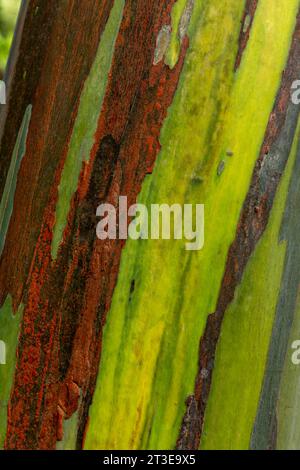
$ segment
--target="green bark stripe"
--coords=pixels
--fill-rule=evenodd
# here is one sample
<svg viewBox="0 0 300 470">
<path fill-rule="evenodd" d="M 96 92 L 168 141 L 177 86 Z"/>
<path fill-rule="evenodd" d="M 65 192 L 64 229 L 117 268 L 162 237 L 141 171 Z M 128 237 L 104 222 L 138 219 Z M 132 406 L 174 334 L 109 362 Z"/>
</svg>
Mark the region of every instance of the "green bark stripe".
<svg viewBox="0 0 300 470">
<path fill-rule="evenodd" d="M 276 448 L 279 450 L 299 450 L 300 446 L 300 365 L 292 363 L 292 355 L 295 351 L 292 347 L 293 341 L 300 341 L 300 299 L 298 291 L 295 313 L 288 344 L 282 375 L 278 405 L 277 436 L 277 444 Z"/>
<path fill-rule="evenodd" d="M 78 428 L 80 420 L 79 419 L 79 410 L 77 410 L 71 417 L 63 421 L 63 439 L 62 441 L 58 441 L 56 445 L 56 450 L 76 450 L 76 444 Z"/>
<path fill-rule="evenodd" d="M 190 20 L 194 6 L 195 0 L 177 0 L 172 10 L 171 16 L 171 20 L 172 30 L 169 47 L 168 47 L 165 59 L 165 63 L 169 65 L 170 68 L 174 68 L 174 67 L 178 61 L 180 53 L 181 45 L 184 36 L 187 32 Z"/>
<path fill-rule="evenodd" d="M 286 169 L 277 192 L 267 228 L 248 263 L 241 283 L 236 291 L 234 300 L 225 313 L 221 334 L 217 349 L 211 389 L 205 416 L 204 427 L 201 444 L 201 449 L 215 449 L 244 450 L 249 449 L 252 432 L 260 397 L 261 389 L 265 371 L 271 335 L 280 288 L 286 250 L 286 243 L 279 240 L 283 215 L 296 155 L 299 136 L 299 125 Z"/>
<path fill-rule="evenodd" d="M 238 73 L 234 77 L 233 70 L 244 2 L 212 0 L 195 4 L 189 29 L 190 45 L 176 95 L 163 127 L 160 140 L 162 147 L 153 175 L 146 179 L 139 202 L 154 203 L 204 203 L 206 208 L 206 242 L 202 252 L 187 253 L 184 249 L 184 241 L 129 241 L 123 253 L 118 281 L 104 333 L 102 357 L 96 391 L 90 413 L 90 422 L 85 448 L 172 448 L 175 444 L 184 410 L 185 399 L 192 392 L 197 368 L 198 345 L 208 314 L 214 312 L 228 249 L 234 237 L 241 207 L 248 189 L 254 165 L 258 155 L 286 61 L 297 12 L 298 0 L 292 0 L 287 10 L 284 0 L 259 2 L 248 46 Z M 221 160 L 225 161 L 224 172 L 218 177 L 218 168 Z M 225 157 L 228 148 L 234 153 L 234 157 Z M 130 294 L 130 285 L 135 279 L 135 290 Z M 276 47 L 277 54 L 269 54 Z"/>
<path fill-rule="evenodd" d="M 83 89 L 76 119 L 70 142 L 69 147 L 58 190 L 58 199 L 56 207 L 56 218 L 51 249 L 53 259 L 56 258 L 58 250 L 66 224 L 72 197 L 76 190 L 78 185 L 78 181 L 83 161 L 88 161 L 94 142 L 94 136 L 97 129 L 98 120 L 100 115 L 113 57 L 115 45 L 122 18 L 125 1 L 122 0 L 115 1 L 101 38 L 96 57 Z"/>
<path fill-rule="evenodd" d="M 283 415 L 291 417 L 292 409 L 283 408 L 285 402 L 288 407 L 286 398 L 296 392 L 297 386 L 292 392 L 291 383 L 287 385 L 286 380 L 289 375 L 288 371 L 290 368 L 288 364 L 291 357 L 289 346 L 290 335 L 297 333 L 292 328 L 293 322 L 297 323 L 296 312 L 300 281 L 300 260 L 299 241 L 300 223 L 299 218 L 300 196 L 300 143 L 298 149 L 298 157 L 295 164 L 288 193 L 288 198 L 281 229 L 280 238 L 286 242 L 287 246 L 284 268 L 281 281 L 280 294 L 276 308 L 276 312 L 264 382 L 252 440 L 252 448 L 265 449 L 272 448 L 277 445 L 277 432 L 281 442 L 296 433 L 299 437 L 299 425 L 296 427 L 295 416 L 290 423 L 282 419 Z M 285 381 L 281 390 L 282 404 L 278 403 L 280 385 L 283 371 Z M 282 428 L 278 428 L 278 406 L 280 410 Z M 291 379 L 295 383 L 295 375 L 291 373 Z M 291 364 L 291 370 L 294 370 Z"/>
<path fill-rule="evenodd" d="M 23 306 L 22 304 L 15 315 L 13 311 L 11 295 L 9 295 L 0 310 L 0 340 L 4 342 L 6 347 L 6 364 L 0 365 L 0 449 L 3 448 L 6 434 L 7 422 L 7 408 L 13 383 L 16 363 L 16 353 L 19 335 L 20 323 L 22 318 Z"/>
</svg>

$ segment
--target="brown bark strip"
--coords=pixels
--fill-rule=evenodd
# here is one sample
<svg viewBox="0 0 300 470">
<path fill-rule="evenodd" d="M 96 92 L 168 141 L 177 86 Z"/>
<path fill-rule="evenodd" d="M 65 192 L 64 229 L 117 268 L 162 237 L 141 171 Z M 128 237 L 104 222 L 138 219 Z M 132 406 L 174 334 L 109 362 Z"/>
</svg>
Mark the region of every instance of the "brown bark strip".
<svg viewBox="0 0 300 470">
<path fill-rule="evenodd" d="M 8 292 L 12 295 L 15 307 L 20 304 L 32 260 L 51 186 L 55 184 L 56 168 L 65 156 L 76 113 L 81 91 L 94 59 L 100 38 L 108 18 L 113 0 L 88 0 L 89 8 L 79 0 L 73 0 L 65 2 L 48 0 L 30 0 L 17 59 L 11 95 L 1 148 L 0 175 L 4 178 L 0 182 L 1 192 L 4 188 L 5 180 L 17 134 L 26 108 L 31 103 L 33 107 L 32 117 L 27 140 L 27 151 L 20 168 L 14 206 L 19 210 L 14 211 L 7 236 L 7 242 L 0 263 L 0 302 L 2 304 Z"/>
<path fill-rule="evenodd" d="M 86 3 L 76 0 L 66 2 L 45 0 L 30 0 L 28 6 L 21 40 L 16 60 L 12 91 L 1 149 L 4 157 L 0 162 L 8 167 L 15 140 L 14 134 L 18 128 L 26 107 L 30 102 L 33 106 L 32 118 L 27 140 L 27 150 L 19 173 L 14 205 L 15 209 L 10 225 L 3 254 L 0 263 L 0 297 L 2 303 L 8 292 L 12 295 L 15 308 L 22 301 L 27 303 L 26 285 L 31 264 L 40 230 L 51 186 L 55 179 L 56 166 L 64 159 L 81 91 L 94 59 L 102 32 L 108 19 L 113 0 L 104 0 L 90 1 L 88 9 Z M 27 368 L 23 369 L 19 378 L 20 388 L 15 394 L 20 397 L 27 393 L 34 395 L 38 391 L 29 385 L 35 380 L 40 370 L 35 344 L 41 348 L 40 353 L 46 361 L 47 353 L 41 342 L 43 323 L 39 329 L 36 322 L 28 327 L 25 320 L 20 346 L 25 342 L 27 347 Z M 42 263 L 42 256 L 38 262 L 38 268 L 33 268 L 31 288 L 40 289 L 41 279 L 50 260 L 46 251 L 46 260 Z M 44 242 L 49 244 L 51 233 L 48 226 L 43 234 Z M 23 430 L 19 427 L 19 434 L 14 437 L 16 441 L 23 438 L 26 432 L 26 425 Z M 48 337 L 52 340 L 55 326 L 53 323 L 47 330 Z M 21 411 L 21 406 L 14 417 L 18 422 L 18 415 Z M 40 315 L 45 315 L 46 309 L 42 307 Z M 5 168 L 1 167 L 1 175 L 5 175 Z M 36 431 L 36 425 L 32 430 L 33 435 Z"/>
<path fill-rule="evenodd" d="M 239 47 L 237 56 L 235 64 L 235 71 L 239 68 L 243 55 L 248 43 L 253 22 L 255 13 L 258 5 L 258 0 L 247 0 L 244 13 L 242 19 L 241 24 L 241 28 L 239 40 Z"/>
<path fill-rule="evenodd" d="M 177 449 L 195 449 L 199 448 L 206 406 L 210 390 L 216 349 L 219 338 L 225 312 L 233 299 L 236 288 L 240 282 L 249 259 L 266 228 L 277 188 L 284 170 L 290 152 L 299 114 L 299 108 L 291 103 L 290 96 L 292 83 L 300 74 L 300 13 L 298 13 L 297 21 L 287 65 L 283 75 L 281 85 L 270 117 L 261 151 L 255 167 L 249 191 L 242 210 L 237 230 L 236 237 L 229 250 L 223 279 L 216 310 L 213 314 L 209 315 L 204 333 L 200 341 L 198 374 L 196 379 L 194 396 L 189 398 L 187 402 L 187 410 L 182 425 L 180 435 L 177 442 Z M 193 412 L 193 421 L 188 418 L 191 414 L 191 405 Z"/>
<path fill-rule="evenodd" d="M 47 204 L 43 199 L 38 203 L 42 229 L 35 223 L 39 232 L 38 241 L 30 241 L 30 246 L 35 248 L 26 293 L 22 330 L 19 344 L 16 376 L 10 403 L 6 449 L 46 449 L 55 447 L 56 439 L 63 437 L 63 419 L 71 416 L 79 406 L 80 426 L 78 437 L 78 448 L 82 445 L 89 407 L 94 390 L 100 357 L 102 330 L 117 278 L 121 252 L 125 242 L 116 240 L 96 241 L 96 207 L 102 202 L 117 204 L 119 195 L 127 195 L 129 205 L 135 202 L 146 174 L 151 172 L 160 147 L 159 136 L 161 127 L 176 90 L 188 43 L 187 38 L 183 41 L 180 59 L 172 71 L 162 62 L 153 65 L 157 36 L 163 25 L 170 24 L 170 13 L 175 0 L 158 2 L 154 0 L 127 0 L 114 54 L 107 90 L 89 163 L 84 162 L 77 191 L 73 198 L 63 241 L 56 262 L 51 261 L 51 244 L 58 185 L 65 157 L 66 137 L 71 133 L 68 125 L 64 135 L 51 129 L 53 117 L 40 109 L 40 117 L 46 120 L 50 130 L 47 140 L 41 141 L 32 135 L 27 147 L 28 151 L 24 158 L 29 162 L 34 156 L 37 145 L 43 155 L 40 161 L 40 184 L 35 191 L 35 198 L 40 200 L 42 191 L 49 199 Z M 84 30 L 89 42 L 91 33 L 76 24 L 76 20 L 82 22 L 82 15 L 78 14 L 82 1 L 68 18 L 71 33 Z M 67 122 L 74 109 L 62 109 L 59 100 L 46 107 L 63 114 Z M 21 221 L 10 228 L 9 244 L 13 253 L 13 248 Z M 49 192 L 43 185 L 50 166 L 56 173 Z M 65 52 L 60 66 L 73 63 L 74 45 Z M 59 134 L 60 163 L 47 158 L 53 149 L 58 153 L 55 144 Z M 69 94 L 79 91 L 73 73 L 66 76 L 67 84 L 71 77 L 75 89 L 69 89 Z M 46 90 L 40 89 L 36 106 L 42 108 Z M 18 264 L 25 249 L 24 244 L 14 258 Z M 20 300 L 20 289 L 13 291 L 15 302 Z M 78 37 L 76 43 L 82 47 L 82 38 Z M 11 281 L 8 291 L 12 291 L 14 285 Z M 33 128 L 40 133 L 36 122 Z M 24 181 L 25 173 L 18 177 Z"/>
</svg>

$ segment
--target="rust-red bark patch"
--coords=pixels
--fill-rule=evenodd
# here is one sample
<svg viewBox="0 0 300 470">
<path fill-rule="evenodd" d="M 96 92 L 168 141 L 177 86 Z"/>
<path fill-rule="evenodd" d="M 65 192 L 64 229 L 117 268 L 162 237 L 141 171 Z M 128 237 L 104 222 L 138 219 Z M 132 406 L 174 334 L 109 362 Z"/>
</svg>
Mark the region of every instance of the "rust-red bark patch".
<svg viewBox="0 0 300 470">
<path fill-rule="evenodd" d="M 36 91 L 33 121 L 31 125 L 24 165 L 19 177 L 16 201 L 21 205 L 28 196 L 31 200 L 25 214 L 17 214 L 10 228 L 0 271 L 0 288 L 3 296 L 8 291 L 13 294 L 15 306 L 23 299 L 25 304 L 24 317 L 18 351 L 18 360 L 14 385 L 9 408 L 6 449 L 54 449 L 57 439 L 63 439 L 63 420 L 71 416 L 79 406 L 78 448 L 82 446 L 89 407 L 94 390 L 101 350 L 101 334 L 117 278 L 123 241 L 113 240 L 102 242 L 96 240 L 96 208 L 103 201 L 117 205 L 119 195 L 127 195 L 129 204 L 135 202 L 146 174 L 151 172 L 160 148 L 159 137 L 161 127 L 176 90 L 188 43 L 187 37 L 183 42 L 180 58 L 173 71 L 162 62 L 153 66 L 153 60 L 157 35 L 164 24 L 170 24 L 170 13 L 175 0 L 164 1 L 148 0 L 141 2 L 127 0 L 116 45 L 107 89 L 89 162 L 83 164 L 78 189 L 73 198 L 66 228 L 56 261 L 51 260 L 51 243 L 58 186 L 85 72 L 81 51 L 86 48 L 93 57 L 99 41 L 100 33 L 107 18 L 111 2 L 97 2 L 102 14 L 95 19 L 95 13 L 79 2 L 74 11 L 66 11 L 69 35 L 75 38 L 63 52 L 57 64 L 56 54 L 46 56 L 44 68 L 48 78 L 41 81 Z M 68 34 L 59 21 L 53 25 L 52 37 L 56 37 L 59 44 L 63 41 L 62 34 Z M 85 39 L 79 35 L 81 21 L 94 24 L 92 32 L 84 29 Z M 67 88 L 68 99 L 62 108 L 60 95 Z M 22 224 L 26 231 L 18 248 L 16 246 Z M 28 258 L 29 270 L 23 268 L 24 256 Z M 62 72 L 56 82 L 56 73 L 54 63 Z M 9 270 L 8 279 L 4 279 L 4 268 Z M 63 130 L 57 131 L 62 122 L 67 122 Z M 62 80 L 67 81 L 63 89 L 60 85 Z"/>
</svg>

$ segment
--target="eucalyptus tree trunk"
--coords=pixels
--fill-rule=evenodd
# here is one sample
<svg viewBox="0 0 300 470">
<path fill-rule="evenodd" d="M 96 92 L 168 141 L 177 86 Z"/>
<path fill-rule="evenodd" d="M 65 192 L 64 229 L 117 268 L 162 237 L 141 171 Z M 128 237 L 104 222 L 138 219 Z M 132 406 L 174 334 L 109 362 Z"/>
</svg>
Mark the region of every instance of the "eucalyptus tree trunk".
<svg viewBox="0 0 300 470">
<path fill-rule="evenodd" d="M 299 228 L 300 187 L 299 106 L 290 93 L 300 75 L 300 0 L 50 0 L 23 0 L 6 77 L 7 105 L 1 106 L 0 215 L 0 305 L 0 446 L 9 449 L 197 449 L 300 448 L 299 369 L 291 360 L 300 322 L 299 288 L 300 272 Z M 185 240 L 98 240 L 96 209 L 102 202 L 118 206 L 119 196 L 126 196 L 131 204 L 205 204 L 205 241 L 202 250 L 186 251 Z"/>
</svg>

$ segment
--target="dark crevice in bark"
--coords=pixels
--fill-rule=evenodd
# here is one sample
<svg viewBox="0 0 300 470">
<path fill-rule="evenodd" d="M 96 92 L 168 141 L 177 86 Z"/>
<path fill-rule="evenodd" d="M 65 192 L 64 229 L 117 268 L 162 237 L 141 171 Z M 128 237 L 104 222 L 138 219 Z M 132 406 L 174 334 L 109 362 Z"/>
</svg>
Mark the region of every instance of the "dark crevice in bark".
<svg viewBox="0 0 300 470">
<path fill-rule="evenodd" d="M 243 55 L 248 43 L 253 22 L 258 3 L 259 0 L 246 0 L 246 4 L 244 13 L 242 18 L 241 25 L 241 29 L 239 39 L 239 46 L 235 64 L 235 70 L 237 70 L 241 63 Z"/>
</svg>

